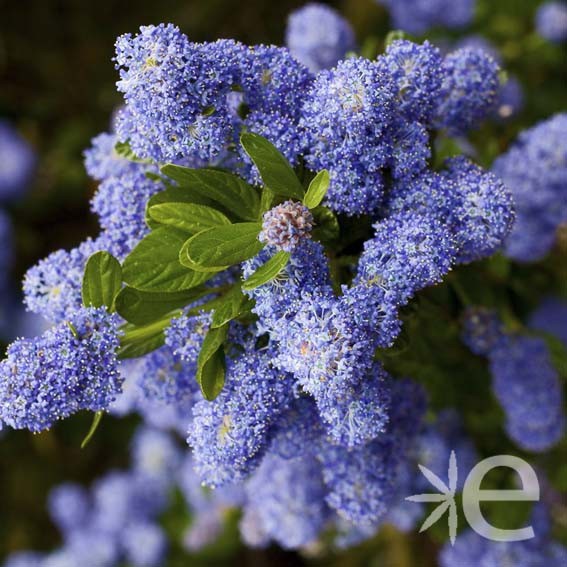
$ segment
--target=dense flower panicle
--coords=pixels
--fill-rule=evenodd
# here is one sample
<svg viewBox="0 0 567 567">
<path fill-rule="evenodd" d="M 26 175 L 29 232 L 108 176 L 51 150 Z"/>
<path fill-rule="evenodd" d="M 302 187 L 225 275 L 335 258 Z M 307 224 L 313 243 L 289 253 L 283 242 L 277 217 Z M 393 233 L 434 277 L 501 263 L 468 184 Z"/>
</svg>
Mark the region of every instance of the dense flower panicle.
<svg viewBox="0 0 567 567">
<path fill-rule="evenodd" d="M 115 255 L 120 258 L 127 256 L 140 240 L 150 232 L 145 220 L 146 205 L 150 197 L 163 189 L 163 185 L 147 178 L 146 174 L 150 169 L 139 164 L 132 164 L 136 166 L 125 170 L 122 175 L 108 178 L 101 183 L 91 202 L 91 210 L 97 216 L 108 246 Z"/>
<path fill-rule="evenodd" d="M 0 120 L 0 201 L 11 200 L 18 197 L 27 187 L 30 181 L 34 171 L 36 162 L 36 155 L 31 147 L 12 126 L 3 120 Z"/>
<path fill-rule="evenodd" d="M 320 418 L 318 409 L 313 399 L 307 396 L 302 396 L 292 401 L 289 409 L 281 414 L 275 422 L 272 439 L 268 452 L 273 455 L 285 459 L 298 458 L 308 455 L 313 455 L 325 432 L 323 425 Z"/>
<path fill-rule="evenodd" d="M 293 316 L 298 310 L 298 305 L 302 300 L 302 296 L 320 290 L 327 294 L 331 294 L 331 288 L 328 262 L 323 246 L 319 243 L 309 239 L 304 239 L 293 251 L 287 265 L 275 279 L 261 286 L 245 292 L 250 298 L 255 299 L 255 306 L 253 310 L 259 317 L 259 331 L 269 331 L 276 334 L 278 329 L 282 329 L 282 322 L 286 319 Z M 275 249 L 268 246 L 256 256 L 243 264 L 243 279 L 248 278 L 275 253 Z"/>
<path fill-rule="evenodd" d="M 374 526 L 384 518 L 397 495 L 397 486 L 401 463 L 408 458 L 408 452 L 420 430 L 426 407 L 425 395 L 423 389 L 412 381 L 406 379 L 392 382 L 389 418 L 386 434 L 367 444 L 348 450 L 339 445 L 324 443 L 320 445 L 318 457 L 322 465 L 323 477 L 328 489 L 327 502 L 341 517 L 354 524 L 365 526 Z"/>
<path fill-rule="evenodd" d="M 116 357 L 119 344 L 118 317 L 107 312 L 105 308 L 81 308 L 70 316 L 69 321 L 52 328 L 39 337 L 32 339 L 19 339 L 8 348 L 7 358 L 0 363 L 0 420 L 17 429 L 25 428 L 35 432 L 50 428 L 56 420 L 67 417 L 82 409 L 97 411 L 107 409 L 121 391 L 122 380 L 120 376 Z"/>
<path fill-rule="evenodd" d="M 509 435 L 518 445 L 527 450 L 537 452 L 544 451 L 552 447 L 561 439 L 565 432 L 566 422 L 563 406 L 563 393 L 558 374 L 552 364 L 549 351 L 543 339 L 525 336 L 521 337 L 510 337 L 490 353 L 490 366 L 493 378 L 493 391 L 506 413 L 506 429 Z"/>
<path fill-rule="evenodd" d="M 212 402 L 204 400 L 194 405 L 192 426 L 188 440 L 194 451 L 195 467 L 204 483 L 212 487 L 242 480 L 257 466 L 268 444 L 270 427 L 281 413 L 288 407 L 293 395 L 289 376 L 272 367 L 273 354 L 272 349 L 255 352 L 250 344 L 247 350 L 237 361 L 228 361 L 226 383 L 218 397 Z"/>
<path fill-rule="evenodd" d="M 326 497 L 327 504 L 343 518 L 355 524 L 374 525 L 385 516 L 395 493 L 396 481 L 397 455 L 392 442 L 373 441 L 365 445 L 347 451 L 341 446 L 326 444 L 319 454 L 324 480 L 328 491 Z"/>
<path fill-rule="evenodd" d="M 91 522 L 91 527 L 102 533 L 111 534 L 119 534 L 125 526 L 133 522 L 145 521 L 154 517 L 162 511 L 167 503 L 167 494 L 168 486 L 164 482 L 154 481 L 146 476 L 136 475 L 129 471 L 112 471 L 96 481 L 92 489 L 93 511 Z"/>
<path fill-rule="evenodd" d="M 259 512 L 256 507 L 250 506 L 246 506 L 243 511 L 239 524 L 240 535 L 244 544 L 253 548 L 265 548 L 269 546 L 271 541 L 269 536 L 266 532 L 262 521 Z"/>
<path fill-rule="evenodd" d="M 514 218 L 514 208 L 511 192 L 494 173 L 487 172 L 463 156 L 447 159 L 446 170 L 441 174 L 454 183 L 455 193 L 454 207 L 451 212 L 450 224 L 458 249 L 457 263 L 465 263 L 491 256 L 500 249 L 512 229 Z"/>
<path fill-rule="evenodd" d="M 294 318 L 289 320 L 287 325 L 280 327 L 275 334 L 279 347 L 275 362 L 282 369 L 293 374 L 304 390 L 319 399 L 326 395 L 334 397 L 349 388 L 358 384 L 371 365 L 374 349 L 369 336 L 364 330 L 359 329 L 347 310 L 343 309 L 341 301 L 332 295 L 312 294 L 305 294 Z"/>
<path fill-rule="evenodd" d="M 195 367 L 200 349 L 205 336 L 209 329 L 211 316 L 209 312 L 196 316 L 182 316 L 172 319 L 171 324 L 166 330 L 166 343 L 170 348 L 174 356 L 188 365 Z"/>
<path fill-rule="evenodd" d="M 359 260 L 357 273 L 351 289 L 345 292 L 345 297 L 358 313 L 357 320 L 367 321 L 368 326 L 380 328 L 384 314 L 388 314 L 388 306 L 398 307 L 406 304 L 413 295 L 421 289 L 439 282 L 451 268 L 455 257 L 455 248 L 451 236 L 441 222 L 432 216 L 412 214 L 408 211 L 389 218 L 376 224 L 375 236 L 365 243 L 364 250 Z M 386 334 L 380 342 L 386 344 L 394 338 Z M 362 300 L 357 300 L 362 290 L 369 292 L 361 295 Z"/>
<path fill-rule="evenodd" d="M 393 22 L 393 28 L 403 30 L 415 34 L 421 34 L 434 27 L 460 28 L 470 24 L 474 14 L 475 0 L 375 0 L 380 4 L 384 5 L 390 12 Z"/>
<path fill-rule="evenodd" d="M 286 31 L 286 44 L 293 56 L 313 72 L 333 67 L 350 51 L 354 50 L 356 46 L 354 31 L 350 25 L 337 11 L 323 4 L 312 2 L 291 13 L 288 19 Z"/>
<path fill-rule="evenodd" d="M 110 249 L 104 235 L 94 240 L 88 239 L 76 248 L 69 251 L 59 250 L 54 252 L 27 271 L 23 281 L 24 301 L 27 309 L 32 312 L 41 315 L 50 322 L 57 323 L 69 318 L 72 313 L 82 305 L 81 289 L 83 275 L 86 263 L 89 257 L 96 252 Z"/>
<path fill-rule="evenodd" d="M 564 42 L 567 38 L 567 3 L 560 1 L 547 1 L 538 8 L 536 15 L 536 28 L 538 33 L 544 38 L 552 42 L 559 43 Z"/>
<path fill-rule="evenodd" d="M 493 110 L 500 87 L 499 76 L 500 69 L 497 62 L 483 50 L 472 48 L 464 48 L 453 52 L 446 56 L 443 62 L 443 80 L 436 112 L 436 122 L 439 127 L 447 129 L 451 134 L 460 134 L 478 126 L 489 114 Z"/>
<path fill-rule="evenodd" d="M 169 347 L 165 346 L 145 356 L 140 362 L 139 367 L 135 372 L 140 393 L 148 400 L 162 401 L 169 405 L 174 405 L 185 409 L 188 413 L 195 402 L 201 398 L 195 377 L 196 365 L 196 356 L 191 362 L 187 362 L 174 354 Z M 185 419 L 190 419 L 188 414 Z"/>
<path fill-rule="evenodd" d="M 330 513 L 325 501 L 326 492 L 321 473 L 321 467 L 314 457 L 284 459 L 268 453 L 246 485 L 247 501 L 244 508 L 253 507 L 264 533 L 286 549 L 295 549 L 314 542 L 330 517 Z"/>
<path fill-rule="evenodd" d="M 416 461 L 429 469 L 448 484 L 447 469 L 451 453 L 454 450 L 458 466 L 457 490 L 462 490 L 468 474 L 476 464 L 478 460 L 478 456 L 474 446 L 465 433 L 459 416 L 455 410 L 449 409 L 439 413 L 435 422 L 425 428 L 416 440 L 415 457 Z M 428 482 L 423 475 L 416 473 L 417 481 L 412 488 L 412 493 L 428 490 Z M 405 493 L 404 497 L 410 495 Z"/>
<path fill-rule="evenodd" d="M 89 496 L 86 490 L 79 485 L 71 483 L 66 483 L 56 487 L 50 492 L 48 500 L 48 507 L 51 518 L 61 532 L 65 534 L 84 527 L 91 511 L 91 505 Z"/>
<path fill-rule="evenodd" d="M 394 185 L 389 198 L 388 207 L 391 215 L 407 214 L 418 214 L 435 216 L 446 227 L 454 242 L 456 253 L 455 262 L 466 263 L 492 255 L 502 247 L 513 226 L 514 212 L 512 195 L 499 178 L 477 166 L 461 155 L 446 161 L 446 169 L 439 173 L 427 172 L 408 183 L 398 183 Z"/>
<path fill-rule="evenodd" d="M 378 59 L 379 65 L 393 78 L 396 88 L 398 112 L 408 121 L 418 121 L 428 125 L 433 117 L 433 112 L 437 103 L 443 79 L 442 64 L 442 57 L 438 48 L 426 41 L 422 44 L 418 44 L 405 40 L 398 40 L 391 43 L 387 48 L 385 54 Z"/>
<path fill-rule="evenodd" d="M 162 431 L 147 427 L 137 429 L 132 442 L 132 452 L 133 470 L 144 476 L 152 477 L 158 480 L 166 481 L 172 479 L 180 463 L 181 455 L 179 450 L 170 435 Z"/>
<path fill-rule="evenodd" d="M 541 260 L 551 248 L 555 240 L 556 229 L 561 224 L 567 222 L 567 149 L 564 142 L 567 132 L 567 114 L 563 113 L 554 116 L 521 133 L 516 142 L 506 153 L 497 158 L 493 166 L 494 173 L 500 177 L 512 192 L 516 208 L 517 220 L 506 242 L 506 254 L 513 259 L 524 262 Z"/>
<path fill-rule="evenodd" d="M 332 177 L 326 200 L 327 204 L 336 211 L 352 215 L 375 212 L 383 198 L 383 184 L 382 171 L 392 154 L 390 129 L 394 114 L 395 84 L 391 77 L 383 72 L 379 63 L 358 57 L 341 61 L 333 70 L 319 72 L 304 104 L 302 122 L 305 131 L 306 163 L 313 170 L 328 169 Z"/>
<path fill-rule="evenodd" d="M 193 44 L 174 25 L 163 25 L 156 26 L 142 26 L 138 35 L 125 34 L 116 41 L 116 63 L 120 73 L 120 80 L 117 84 L 118 90 L 124 93 L 128 113 L 118 118 L 117 130 L 120 141 L 128 141 L 137 155 L 160 162 L 193 156 L 211 160 L 229 141 L 231 121 L 226 111 L 226 97 L 238 79 L 238 57 L 244 48 L 235 42 L 225 40 L 208 44 Z"/>
<path fill-rule="evenodd" d="M 395 130 L 393 134 L 393 142 L 391 162 L 390 166 L 392 178 L 397 181 L 407 183 L 409 179 L 416 177 L 426 170 L 431 156 L 431 148 L 429 142 L 429 135 L 426 128 L 418 122 L 407 122 L 403 121 Z"/>
<path fill-rule="evenodd" d="M 91 147 L 84 151 L 84 156 L 85 168 L 90 177 L 98 181 L 103 181 L 112 177 L 118 177 L 129 172 L 139 170 L 141 165 L 124 158 L 116 153 L 115 148 L 118 139 L 115 133 L 102 133 L 91 139 Z"/>
<path fill-rule="evenodd" d="M 464 343 L 474 354 L 482 356 L 488 356 L 504 339 L 504 330 L 501 320 L 495 312 L 487 308 L 479 307 L 470 307 L 463 313 L 463 325 L 462 338 Z"/>
<path fill-rule="evenodd" d="M 326 424 L 328 433 L 335 443 L 345 447 L 351 448 L 373 440 L 385 432 L 388 422 L 390 406 L 390 383 L 391 379 L 379 363 L 374 363 L 367 376 L 362 378 L 361 382 L 338 392 L 332 391 L 326 391 L 317 397 L 317 405 L 321 418 Z"/>
<path fill-rule="evenodd" d="M 563 565 L 567 556 L 567 548 L 550 540 L 546 537 L 538 537 L 538 533 L 534 539 L 516 542 L 498 542 L 483 537 L 471 529 L 459 534 L 453 547 L 448 543 L 443 547 L 439 556 L 440 567 L 461 567 L 471 565 L 493 566 L 512 565 L 519 567 L 536 567 L 544 565 L 552 567 Z"/>
<path fill-rule="evenodd" d="M 300 203 L 291 201 L 287 201 L 279 205 L 264 213 L 263 218 L 262 230 L 259 235 L 259 240 L 279 250 L 290 252 L 294 251 L 303 240 L 310 237 L 310 233 L 313 225 L 313 216 L 307 207 Z"/>
<path fill-rule="evenodd" d="M 163 564 L 167 550 L 167 538 L 166 534 L 161 527 L 153 523 L 145 522 L 131 524 L 126 527 L 122 536 L 122 543 L 126 560 L 134 567 L 158 567 Z"/>
<path fill-rule="evenodd" d="M 567 348 L 567 301 L 553 297 L 546 297 L 531 315 L 529 319 L 529 327 L 535 330 L 551 334 L 562 341 Z"/>
</svg>

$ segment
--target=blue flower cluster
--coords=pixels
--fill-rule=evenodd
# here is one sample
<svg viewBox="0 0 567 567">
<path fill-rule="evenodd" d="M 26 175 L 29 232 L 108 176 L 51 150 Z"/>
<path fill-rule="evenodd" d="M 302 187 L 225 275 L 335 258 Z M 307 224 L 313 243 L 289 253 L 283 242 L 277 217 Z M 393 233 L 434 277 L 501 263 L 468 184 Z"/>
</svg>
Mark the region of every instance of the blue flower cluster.
<svg viewBox="0 0 567 567">
<path fill-rule="evenodd" d="M 8 340 L 16 336 L 13 320 L 21 314 L 19 308 L 14 300 L 14 295 L 10 283 L 10 278 L 14 256 L 14 238 L 12 222 L 9 216 L 3 209 L 3 204 L 10 204 L 21 198 L 29 185 L 35 169 L 36 161 L 35 152 L 26 140 L 5 120 L 0 119 L 0 274 L 0 339 Z"/>
<path fill-rule="evenodd" d="M 38 338 L 17 340 L 8 349 L 7 358 L 0 362 L 0 421 L 16 429 L 24 428 L 35 432 L 50 428 L 56 420 L 65 418 L 80 410 L 98 411 L 107 409 L 121 391 L 121 379 L 117 367 L 117 352 L 119 344 L 118 317 L 110 314 L 104 309 L 83 308 L 76 310 L 68 320 L 48 330 Z"/>
<path fill-rule="evenodd" d="M 27 141 L 6 121 L 0 119 L 0 202 L 14 199 L 20 196 L 23 190 L 25 190 L 30 181 L 34 171 L 36 163 L 36 158 L 35 153 Z"/>
<path fill-rule="evenodd" d="M 518 542 L 498 542 L 483 537 L 472 530 L 468 530 L 458 535 L 454 546 L 447 544 L 442 548 L 439 558 L 441 567 L 461 567 L 467 565 L 484 565 L 488 566 L 513 565 L 518 567 L 542 565 L 547 565 L 551 567 L 563 565 L 567 556 L 567 547 L 552 541 L 549 531 L 542 523 L 537 521 L 536 514 L 542 514 L 538 508 L 543 504 L 536 504 L 532 510 L 532 518 L 530 524 L 534 526 L 535 538 Z M 547 515 L 548 511 L 544 508 L 543 513 Z"/>
<path fill-rule="evenodd" d="M 552 248 L 558 226 L 567 221 L 567 152 L 564 141 L 567 131 L 567 114 L 558 114 L 526 131 L 522 132 L 517 140 L 508 151 L 497 159 L 493 166 L 493 170 L 512 191 L 516 205 L 517 219 L 512 231 L 506 241 L 506 253 L 509 257 L 522 262 L 532 262 L 542 259 Z"/>
<path fill-rule="evenodd" d="M 567 40 L 567 3 L 559 1 L 549 1 L 544 3 L 538 8 L 535 21 L 537 32 L 544 38 L 555 43 L 560 43 Z"/>
<path fill-rule="evenodd" d="M 132 446 L 134 473 L 115 473 L 100 481 L 90 495 L 68 487 L 53 495 L 52 514 L 67 538 L 62 555 L 84 552 L 85 532 L 75 529 L 87 525 L 102 566 L 124 560 L 136 566 L 161 564 L 164 536 L 155 523 L 166 487 L 178 482 L 189 505 L 197 511 L 183 542 L 188 549 L 200 549 L 221 531 L 227 508 L 242 506 L 241 534 L 251 546 L 266 546 L 272 541 L 292 550 L 312 544 L 331 526 L 340 545 L 370 536 L 383 522 L 412 526 L 423 510 L 404 506 L 403 499 L 416 485 L 416 461 L 439 471 L 453 448 L 467 464 L 475 453 L 454 416 L 442 414 L 436 423 L 425 424 L 426 394 L 415 381 L 392 376 L 377 358 L 377 349 L 389 349 L 401 333 L 403 310 L 421 290 L 440 283 L 454 266 L 489 257 L 501 248 L 514 219 L 511 195 L 499 179 L 460 155 L 434 166 L 431 147 L 435 130 L 461 134 L 475 127 L 493 111 L 499 87 L 497 62 L 483 50 L 465 47 L 444 57 L 433 44 L 395 40 L 377 60 L 344 56 L 353 46 L 352 32 L 332 10 L 316 4 L 292 15 L 287 49 L 273 46 L 246 46 L 231 40 L 194 44 L 173 25 L 142 27 L 139 34 L 118 38 L 116 60 L 125 105 L 118 113 L 114 131 L 97 137 L 85 155 L 86 171 L 100 184 L 91 205 L 100 222 L 101 233 L 70 251 L 57 251 L 28 271 L 24 283 L 26 307 L 56 325 L 39 337 L 14 342 L 0 366 L 0 422 L 38 432 L 81 409 L 106 410 L 117 416 L 137 412 L 149 428 L 138 432 Z M 231 297 L 252 309 L 223 328 L 224 386 L 213 402 L 205 399 L 194 377 L 205 372 L 199 354 L 205 341 L 219 332 L 217 305 L 201 297 L 185 306 L 182 315 L 168 316 L 161 346 L 136 360 L 118 361 L 121 318 L 104 310 L 82 307 L 81 278 L 90 254 L 105 249 L 122 261 L 151 230 L 145 218 L 148 200 L 167 187 L 158 169 L 165 162 L 194 167 L 222 167 L 258 186 L 261 174 L 238 143 L 241 132 L 252 132 L 268 138 L 308 181 L 319 170 L 328 169 L 331 183 L 322 205 L 313 209 L 273 192 L 273 205 L 257 225 L 262 251 L 206 283 L 213 297 L 232 286 Z M 320 218 L 357 227 L 346 251 L 326 248 L 317 223 Z M 270 281 L 239 294 L 239 285 L 282 250 L 290 260 Z M 172 430 L 186 437 L 192 452 L 184 457 L 164 430 Z M 478 352 L 495 352 L 491 340 L 475 336 Z M 534 416 L 522 423 L 538 429 Z M 203 494 L 200 483 L 214 490 Z"/>
<path fill-rule="evenodd" d="M 471 308 L 467 314 L 464 326 L 464 341 L 475 353 L 488 356 L 493 380 L 492 388 L 495 396 L 502 407 L 506 416 L 506 432 L 521 447 L 529 451 L 538 452 L 545 451 L 557 444 L 564 435 L 566 428 L 566 418 L 563 407 L 563 390 L 557 371 L 553 365 L 550 352 L 544 340 L 538 337 L 506 334 L 498 316 L 483 309 Z"/>
<path fill-rule="evenodd" d="M 48 553 L 19 552 L 10 556 L 4 565 L 32 567 L 69 566 L 85 563 L 98 567 L 115 567 L 126 563 L 135 567 L 158 567 L 162 565 L 167 552 L 167 536 L 157 520 L 167 505 L 171 490 L 178 481 L 178 470 L 181 464 L 181 453 L 172 437 L 166 432 L 142 426 L 136 432 L 133 440 L 131 468 L 124 470 L 114 470 L 99 478 L 90 489 L 71 483 L 67 483 L 54 488 L 49 495 L 48 508 L 52 520 L 62 534 L 63 544 L 59 549 Z"/>
<path fill-rule="evenodd" d="M 392 19 L 393 27 L 415 34 L 421 34 L 434 27 L 461 28 L 470 24 L 474 16 L 475 0 L 375 0 L 380 4 L 384 5 L 390 12 Z"/>
<path fill-rule="evenodd" d="M 350 51 L 354 51 L 356 44 L 354 33 L 349 23 L 333 9 L 323 4 L 317 3 L 309 3 L 289 15 L 286 32 L 286 44 L 293 56 L 313 72 L 333 67 Z"/>
</svg>

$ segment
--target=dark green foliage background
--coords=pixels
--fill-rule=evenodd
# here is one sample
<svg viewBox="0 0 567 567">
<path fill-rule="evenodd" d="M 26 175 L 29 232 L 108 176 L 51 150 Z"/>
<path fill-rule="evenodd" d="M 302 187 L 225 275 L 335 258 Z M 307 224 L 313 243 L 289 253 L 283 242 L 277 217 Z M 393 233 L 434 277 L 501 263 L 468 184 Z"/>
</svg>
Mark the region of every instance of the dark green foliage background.
<svg viewBox="0 0 567 567">
<path fill-rule="evenodd" d="M 11 119 L 38 150 L 41 163 L 27 199 L 11 208 L 17 232 L 17 261 L 13 275 L 16 287 L 27 267 L 57 248 L 71 247 L 97 231 L 96 221 L 88 213 L 88 199 L 97 186 L 85 176 L 81 154 L 92 136 L 107 129 L 111 113 L 121 101 L 113 83 L 118 79 L 111 60 L 115 36 L 147 23 L 174 22 L 195 41 L 230 37 L 249 43 L 283 43 L 286 14 L 304 3 L 296 0 L 150 0 L 139 0 L 135 3 L 113 0 L 19 0 L 0 0 L 0 117 Z M 433 408 L 457 406 L 482 455 L 487 456 L 505 452 L 521 455 L 502 434 L 500 411 L 489 392 L 489 377 L 484 362 L 470 354 L 458 341 L 458 314 L 465 300 L 499 307 L 511 325 L 519 326 L 541 296 L 551 291 L 567 296 L 567 233 L 547 261 L 531 269 L 512 266 L 501 257 L 453 273 L 445 284 L 422 294 L 406 313 L 405 333 L 392 352 L 382 353 L 386 365 L 395 375 L 410 375 L 428 386 Z M 28 432 L 5 432 L 0 439 L 0 560 L 9 552 L 20 548 L 50 549 L 58 544 L 58 535 L 46 516 L 45 501 L 49 488 L 63 481 L 74 480 L 87 484 L 107 470 L 128 466 L 128 442 L 137 422 L 134 418 L 121 421 L 106 417 L 88 448 L 79 449 L 92 417 L 80 415 L 36 437 Z M 524 112 L 509 124 L 487 124 L 471 136 L 482 164 L 488 166 L 520 130 L 567 107 L 567 60 L 565 48 L 550 45 L 533 33 L 533 16 L 539 0 L 478 0 L 477 18 L 469 31 L 487 36 L 501 50 L 507 71 L 521 79 L 526 98 Z M 263 552 L 244 551 L 237 543 L 234 517 L 224 537 L 213 548 L 189 560 L 178 548 L 171 555 L 170 566 L 197 565 L 299 565 L 306 563 L 343 566 L 374 565 L 398 567 L 435 565 L 436 549 L 446 536 L 443 525 L 423 536 L 404 536 L 390 529 L 373 541 L 339 556 L 303 558 L 274 549 Z M 381 51 L 389 26 L 387 13 L 371 0 L 346 0 L 334 3 L 354 25 L 361 45 Z M 567 490 L 566 443 L 551 454 L 527 460 L 545 470 L 556 489 Z M 497 506 L 487 511 L 499 526 L 520 523 L 525 509 Z M 172 534 L 179 534 L 189 520 L 179 500 L 163 520 Z M 566 352 L 556 342 L 550 341 L 564 381 L 567 377 Z M 505 474 L 495 474 L 486 480 L 492 485 L 505 486 L 511 481 Z M 458 36 L 434 30 L 428 38 L 445 42 Z M 565 539 L 567 519 L 559 518 L 558 536 Z"/>
</svg>

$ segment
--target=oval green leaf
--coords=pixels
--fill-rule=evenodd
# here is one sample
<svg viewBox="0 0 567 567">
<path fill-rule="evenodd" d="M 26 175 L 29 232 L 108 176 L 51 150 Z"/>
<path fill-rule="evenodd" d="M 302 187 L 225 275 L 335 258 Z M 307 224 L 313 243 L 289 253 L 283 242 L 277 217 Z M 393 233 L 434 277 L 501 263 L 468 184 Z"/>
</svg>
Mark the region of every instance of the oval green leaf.
<svg viewBox="0 0 567 567">
<path fill-rule="evenodd" d="M 130 287 L 123 288 L 116 298 L 115 304 L 117 313 L 127 321 L 136 325 L 145 325 L 157 320 L 170 312 L 183 307 L 210 293 L 210 289 L 201 286 L 185 291 L 173 292 L 152 292 L 137 290 Z"/>
<path fill-rule="evenodd" d="M 180 186 L 202 197 L 215 201 L 240 218 L 246 220 L 255 220 L 258 216 L 260 208 L 260 199 L 256 189 L 234 174 L 212 169 L 193 169 L 171 164 L 167 164 L 161 168 L 162 173 L 175 180 Z"/>
<path fill-rule="evenodd" d="M 186 203 L 173 202 L 169 203 L 164 203 L 151 206 L 148 210 L 149 217 L 153 220 L 161 224 L 171 226 L 185 231 L 190 234 L 195 234 L 209 228 L 231 224 L 231 221 L 222 213 L 210 207 L 191 203 Z"/>
<path fill-rule="evenodd" d="M 191 238 L 187 246 L 187 253 L 190 261 L 204 267 L 225 267 L 240 263 L 256 255 L 264 246 L 258 239 L 261 228 L 261 223 L 238 223 L 232 225 L 212 228 L 204 231 Z"/>
<path fill-rule="evenodd" d="M 110 311 L 114 311 L 114 301 L 122 286 L 122 268 L 117 259 L 107 252 L 103 251 L 94 253 L 87 261 L 82 283 L 82 294 L 83 304 L 88 307 L 92 306 L 97 308 L 105 306 Z"/>
<path fill-rule="evenodd" d="M 304 205 L 310 209 L 313 209 L 320 205 L 328 190 L 330 182 L 330 176 L 328 170 L 320 170 L 311 182 L 306 193 L 303 201 Z"/>
<path fill-rule="evenodd" d="M 304 190 L 297 176 L 288 161 L 271 142 L 259 135 L 252 133 L 244 133 L 241 137 L 241 143 L 244 149 L 259 170 L 262 179 L 265 185 L 278 195 L 302 200 L 304 195 Z"/>
<path fill-rule="evenodd" d="M 187 233 L 171 227 L 160 227 L 149 234 L 139 243 L 125 260 L 123 266 L 123 279 L 131 287 L 144 291 L 176 292 L 191 289 L 205 282 L 211 275 L 210 273 L 196 272 L 188 269 L 179 262 L 179 253 L 187 237 Z"/>
<path fill-rule="evenodd" d="M 242 287 L 243 290 L 250 290 L 260 286 L 273 280 L 281 273 L 288 263 L 291 256 L 290 252 L 279 251 L 260 267 L 248 278 L 243 282 Z"/>
</svg>

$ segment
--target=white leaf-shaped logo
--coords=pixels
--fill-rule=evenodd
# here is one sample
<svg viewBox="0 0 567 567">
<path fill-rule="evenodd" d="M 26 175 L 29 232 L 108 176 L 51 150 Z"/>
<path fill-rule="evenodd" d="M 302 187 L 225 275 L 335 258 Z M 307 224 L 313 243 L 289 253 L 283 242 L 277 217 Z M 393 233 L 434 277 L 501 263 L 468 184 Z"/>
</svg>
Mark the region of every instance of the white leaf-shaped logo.
<svg viewBox="0 0 567 567">
<path fill-rule="evenodd" d="M 425 520 L 420 529 L 420 533 L 426 530 L 439 520 L 448 509 L 448 519 L 450 540 L 452 545 L 454 545 L 457 529 L 457 515 L 455 497 L 457 487 L 458 475 L 458 471 L 455 451 L 451 451 L 449 462 L 448 473 L 449 486 L 446 485 L 434 472 L 422 465 L 418 465 L 420 470 L 424 476 L 440 493 L 427 493 L 409 496 L 406 500 L 414 502 L 438 502 L 439 504 Z"/>
</svg>

